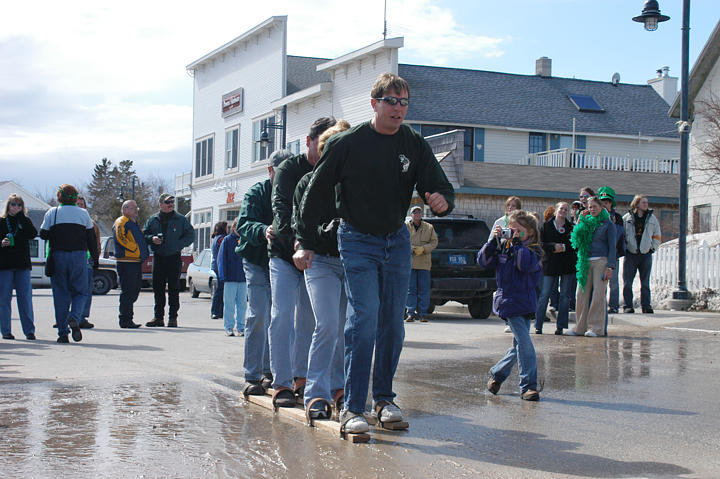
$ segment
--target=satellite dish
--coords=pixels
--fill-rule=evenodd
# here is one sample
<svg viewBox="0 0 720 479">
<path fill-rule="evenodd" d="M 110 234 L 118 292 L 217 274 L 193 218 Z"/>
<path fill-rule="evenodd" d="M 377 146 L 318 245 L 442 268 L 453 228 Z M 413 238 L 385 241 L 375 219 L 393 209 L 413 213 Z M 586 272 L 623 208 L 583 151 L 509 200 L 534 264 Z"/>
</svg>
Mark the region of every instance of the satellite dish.
<svg viewBox="0 0 720 479">
<path fill-rule="evenodd" d="M 620 74 L 616 72 L 616 73 L 613 74 L 611 79 L 613 86 L 617 86 L 620 81 Z"/>
</svg>

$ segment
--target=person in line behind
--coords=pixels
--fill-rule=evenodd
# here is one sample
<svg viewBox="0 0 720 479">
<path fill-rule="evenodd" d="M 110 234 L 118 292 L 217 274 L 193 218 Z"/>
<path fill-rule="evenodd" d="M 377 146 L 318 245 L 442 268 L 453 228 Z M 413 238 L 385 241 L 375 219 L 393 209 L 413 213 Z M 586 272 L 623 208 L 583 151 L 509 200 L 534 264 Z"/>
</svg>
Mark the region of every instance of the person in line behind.
<svg viewBox="0 0 720 479">
<path fill-rule="evenodd" d="M 423 212 L 422 206 L 416 205 L 411 210 L 411 219 L 406 222 L 410 237 L 412 252 L 410 283 L 407 299 L 405 322 L 413 322 L 417 320 L 427 322 L 427 311 L 430 302 L 431 268 L 431 254 L 438 244 L 438 238 L 433 226 L 429 223 L 422 220 Z"/>
<path fill-rule="evenodd" d="M 616 255 L 616 231 L 607 211 L 596 196 L 588 199 L 587 213 L 581 215 L 571 235 L 571 243 L 577 252 L 576 276 L 578 283 L 576 298 L 576 314 L 577 320 L 575 330 L 569 329 L 565 334 L 571 336 L 584 335 L 588 337 L 605 336 L 606 295 L 608 282 L 614 271 L 614 267 Z"/>
<path fill-rule="evenodd" d="M 626 247 L 625 232 L 624 222 L 622 217 L 616 210 L 615 191 L 607 185 L 598 189 L 598 196 L 603 206 L 609 213 L 611 222 L 615 225 L 616 233 L 616 252 L 617 250 L 616 260 L 613 266 L 614 271 L 618 273 L 619 259 L 624 256 Z M 614 314 L 618 313 L 619 305 L 619 274 L 615 274 L 610 278 L 609 285 L 608 314 Z M 605 333 L 607 329 L 607 313 L 606 316 L 606 322 Z"/>
<path fill-rule="evenodd" d="M 240 238 L 237 232 L 237 219 L 232 225 L 230 234 L 226 235 L 220 245 L 217 259 L 218 279 L 225 284 L 223 294 L 223 305 L 224 311 L 223 315 L 225 332 L 227 336 L 234 336 L 234 328 L 238 335 L 243 338 L 245 329 L 245 316 L 247 305 L 247 285 L 243 265 L 243 257 L 234 253 Z"/>
<path fill-rule="evenodd" d="M 502 239 L 502 227 L 497 225 L 490 240 L 484 245 L 478 254 L 477 262 L 485 268 L 496 269 L 497 293 L 494 298 L 494 309 L 499 316 L 508 322 L 513 334 L 513 343 L 499 362 L 491 368 L 487 388 L 494 396 L 498 393 L 502 384 L 509 376 L 515 363 L 518 362 L 521 396 L 522 400 L 533 401 L 539 400 L 539 393 L 537 385 L 537 358 L 530 334 L 530 323 L 536 313 L 537 305 L 536 287 L 542 275 L 541 260 L 543 253 L 539 243 L 540 237 L 536 218 L 525 211 L 517 210 L 508 216 L 508 226 L 512 232 L 511 238 Z"/>
<path fill-rule="evenodd" d="M 135 200 L 127 200 L 122 205 L 122 216 L 116 219 L 113 226 L 113 235 L 115 248 L 116 264 L 121 291 L 119 302 L 119 327 L 125 329 L 133 329 L 138 328 L 142 325 L 133 322 L 134 313 L 133 306 L 139 295 L 142 284 L 142 264 L 149 256 L 147 244 L 144 236 L 137 222 L 139 210 Z"/>
<path fill-rule="evenodd" d="M 224 310 L 223 304 L 224 298 L 224 281 L 220 278 L 218 264 L 218 254 L 221 243 L 228 234 L 228 224 L 225 220 L 215 223 L 211 237 L 211 269 L 215 272 L 217 280 L 216 287 L 213 293 L 211 307 L 211 319 L 219 319 L 223 318 Z"/>
<path fill-rule="evenodd" d="M 79 324 L 89 294 L 87 278 L 87 251 L 90 251 L 93 267 L 97 270 L 99 259 L 99 253 L 93 224 L 87 211 L 76 205 L 78 191 L 73 185 L 64 184 L 58 188 L 57 196 L 58 206 L 52 208 L 45 213 L 40 233 L 41 238 L 49 241 L 50 253 L 48 259 L 54 266 L 51 276 L 51 282 L 56 322 L 58 326 L 58 343 L 69 343 L 68 335 L 72 330 L 72 339 L 77 342 L 82 341 L 82 333 Z"/>
<path fill-rule="evenodd" d="M 0 261 L 0 328 L 3 339 L 15 339 L 11 331 L 11 312 L 12 290 L 16 290 L 16 299 L 23 332 L 28 340 L 36 340 L 32 300 L 30 243 L 37 235 L 37 230 L 30 220 L 26 215 L 26 209 L 22 197 L 16 194 L 11 194 L 6 202 L 3 213 L 0 217 Z"/>
<path fill-rule="evenodd" d="M 632 199 L 630 211 L 623 216 L 626 236 L 626 255 L 624 261 L 623 281 L 624 313 L 634 313 L 632 285 L 636 274 L 639 270 L 641 285 L 641 305 L 643 314 L 654 314 L 651 303 L 650 276 L 652 265 L 652 255 L 659 247 L 661 243 L 661 229 L 657 218 L 649 208 L 648 197 L 638 194 Z"/>
<path fill-rule="evenodd" d="M 91 255 L 88 250 L 87 257 L 87 277 L 89 292 L 85 306 L 83 310 L 82 317 L 79 325 L 81 329 L 92 329 L 95 325 L 88 320 L 91 308 L 94 285 L 94 273 Z M 101 252 L 100 233 L 97 223 L 93 219 L 93 223 L 98 251 Z M 82 194 L 78 194 L 77 202 L 77 206 L 83 209 L 87 210 L 86 200 Z"/>
<path fill-rule="evenodd" d="M 160 211 L 152 215 L 144 225 L 143 232 L 154 253 L 152 279 L 155 303 L 154 310 L 154 319 L 145 325 L 149 327 L 164 327 L 165 292 L 167 283 L 168 311 L 168 327 L 177 327 L 177 319 L 179 307 L 179 282 L 182 266 L 181 252 L 183 248 L 190 245 L 194 239 L 194 230 L 187 218 L 174 211 L 175 205 L 175 197 L 167 193 L 162 193 L 159 198 Z"/>
</svg>

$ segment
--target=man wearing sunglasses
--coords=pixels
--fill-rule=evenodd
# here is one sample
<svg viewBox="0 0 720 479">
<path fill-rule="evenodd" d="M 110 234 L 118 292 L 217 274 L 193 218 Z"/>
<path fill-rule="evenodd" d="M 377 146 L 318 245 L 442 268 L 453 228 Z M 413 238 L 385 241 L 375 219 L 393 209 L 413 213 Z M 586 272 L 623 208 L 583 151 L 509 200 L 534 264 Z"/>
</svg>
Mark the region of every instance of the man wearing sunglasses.
<svg viewBox="0 0 720 479">
<path fill-rule="evenodd" d="M 186 217 L 174 211 L 175 197 L 167 193 L 162 193 L 159 199 L 160 211 L 149 218 L 144 225 L 143 231 L 146 241 L 154 252 L 152 282 L 155 300 L 154 313 L 154 319 L 145 325 L 149 327 L 164 327 L 165 292 L 166 284 L 168 292 L 168 327 L 177 327 L 177 318 L 179 307 L 179 280 L 182 266 L 181 253 L 183 248 L 190 245 L 194 239 L 194 229 Z"/>
<path fill-rule="evenodd" d="M 318 215 L 324 203 L 335 199 L 342 221 L 338 229 L 338 247 L 345 272 L 349 306 L 345 332 L 345 401 L 340 420 L 342 430 L 349 433 L 368 432 L 368 425 L 363 415 L 368 391 L 374 350 L 373 391 L 374 410 L 382 424 L 393 429 L 407 427 L 400 409 L 394 402 L 393 381 L 404 339 L 404 316 L 411 266 L 411 248 L 409 232 L 404 223 L 414 188 L 436 215 L 445 215 L 454 208 L 454 191 L 427 142 L 414 129 L 402 124 L 408 109 L 410 88 L 406 80 L 387 72 L 378 77 L 371 91 L 370 104 L 374 113 L 371 119 L 329 139 L 303 198 L 297 220 L 299 248 L 296 263 L 311 269 L 315 247 L 315 230 L 321 221 Z"/>
</svg>

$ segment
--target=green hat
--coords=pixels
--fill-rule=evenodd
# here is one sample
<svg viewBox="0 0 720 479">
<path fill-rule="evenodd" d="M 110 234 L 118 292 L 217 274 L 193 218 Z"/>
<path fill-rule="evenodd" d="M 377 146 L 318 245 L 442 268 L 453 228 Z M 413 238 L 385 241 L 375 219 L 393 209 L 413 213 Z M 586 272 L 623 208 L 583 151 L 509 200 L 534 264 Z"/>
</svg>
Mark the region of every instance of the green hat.
<svg viewBox="0 0 720 479">
<path fill-rule="evenodd" d="M 612 188 L 608 186 L 603 186 L 598 191 L 598 198 L 601 200 L 606 199 L 611 201 L 614 208 L 616 205 L 615 196 L 615 192 Z"/>
</svg>

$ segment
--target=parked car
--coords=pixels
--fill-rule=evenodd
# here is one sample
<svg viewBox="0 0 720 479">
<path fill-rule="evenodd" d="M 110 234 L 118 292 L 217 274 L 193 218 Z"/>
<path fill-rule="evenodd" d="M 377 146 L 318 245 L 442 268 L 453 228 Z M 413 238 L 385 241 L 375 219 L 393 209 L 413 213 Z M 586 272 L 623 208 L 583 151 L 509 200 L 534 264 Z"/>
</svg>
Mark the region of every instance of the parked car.
<svg viewBox="0 0 720 479">
<path fill-rule="evenodd" d="M 430 304 L 427 312 L 431 314 L 436 305 L 441 305 L 449 301 L 455 301 L 467 305 L 471 316 L 477 319 L 484 319 L 490 316 L 492 309 L 492 294 L 497 288 L 494 271 L 485 269 L 476 263 L 476 255 L 489 236 L 489 229 L 485 222 L 479 219 L 467 218 L 445 217 L 441 218 L 423 218 L 433 225 L 438 236 L 438 246 L 432 253 L 431 285 Z"/>
<path fill-rule="evenodd" d="M 151 250 L 149 252 L 149 257 L 143 262 L 141 267 L 142 273 L 142 286 L 148 288 L 152 286 L 152 268 L 154 256 Z M 193 257 L 192 250 L 187 248 L 182 251 L 181 256 L 182 263 L 180 279 L 180 290 L 184 290 L 186 283 L 186 275 L 188 267 L 193 261 Z M 115 258 L 115 244 L 112 237 L 102 237 L 101 240 L 102 244 L 103 258 Z"/>
<path fill-rule="evenodd" d="M 44 274 L 46 261 L 45 255 L 46 247 L 46 241 L 38 236 L 34 239 L 30 241 L 30 253 L 32 266 L 31 275 L 31 284 L 35 287 L 51 285 L 50 278 Z M 118 287 L 116 267 L 116 262 L 113 258 L 109 258 L 101 256 L 99 269 L 94 271 L 93 295 L 102 295 L 107 294 L 110 289 L 114 289 Z"/>
<path fill-rule="evenodd" d="M 211 264 L 212 256 L 211 249 L 207 248 L 200 252 L 194 262 L 188 265 L 186 279 L 188 288 L 193 298 L 197 298 L 201 292 L 209 293 L 212 298 L 217 282 L 217 277 L 215 273 L 211 268 Z"/>
</svg>

